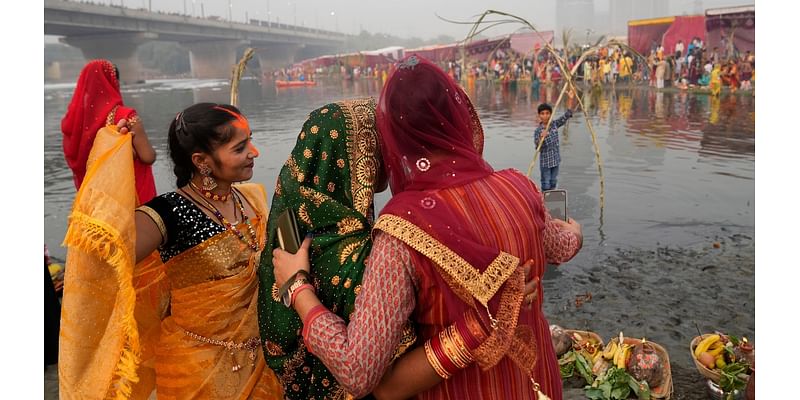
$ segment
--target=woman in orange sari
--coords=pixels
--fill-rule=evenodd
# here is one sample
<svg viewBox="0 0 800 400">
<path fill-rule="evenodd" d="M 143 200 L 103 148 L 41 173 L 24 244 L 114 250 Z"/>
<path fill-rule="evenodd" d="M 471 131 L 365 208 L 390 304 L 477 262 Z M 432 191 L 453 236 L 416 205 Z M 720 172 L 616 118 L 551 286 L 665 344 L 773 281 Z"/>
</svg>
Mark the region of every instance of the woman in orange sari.
<svg viewBox="0 0 800 400">
<path fill-rule="evenodd" d="M 126 127 L 102 129 L 95 140 L 83 185 L 76 197 L 65 242 L 68 249 L 61 331 L 59 372 L 60 394 L 63 398 L 149 398 L 154 388 L 159 399 L 283 399 L 282 388 L 274 373 L 266 365 L 260 348 L 257 321 L 258 264 L 264 245 L 267 213 L 265 192 L 261 184 L 232 184 L 250 179 L 258 152 L 252 144 L 249 123 L 234 106 L 199 103 L 178 114 L 169 127 L 169 144 L 178 190 L 160 195 L 136 209 L 131 140 Z"/>
<path fill-rule="evenodd" d="M 80 188 L 87 170 L 87 160 L 96 135 L 99 129 L 109 124 L 115 124 L 122 119 L 126 120 L 130 129 L 132 140 L 136 190 L 140 204 L 147 202 L 157 194 L 151 166 L 155 161 L 156 154 L 148 139 L 142 123 L 135 109 L 124 106 L 120 92 L 119 73 L 117 67 L 108 60 L 93 60 L 86 64 L 79 76 L 76 87 L 66 113 L 62 120 L 61 126 L 63 137 L 63 150 L 68 165 L 72 171 L 76 190 Z"/>
</svg>

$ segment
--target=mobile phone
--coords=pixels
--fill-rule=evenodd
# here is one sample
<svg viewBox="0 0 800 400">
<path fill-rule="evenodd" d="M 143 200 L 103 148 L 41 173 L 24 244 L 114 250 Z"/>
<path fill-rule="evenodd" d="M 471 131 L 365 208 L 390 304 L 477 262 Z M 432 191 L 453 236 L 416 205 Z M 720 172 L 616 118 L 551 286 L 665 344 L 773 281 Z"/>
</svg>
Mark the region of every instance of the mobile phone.
<svg viewBox="0 0 800 400">
<path fill-rule="evenodd" d="M 294 254 L 300 249 L 301 239 L 296 217 L 293 209 L 289 208 L 278 216 L 277 229 L 277 236 L 280 248 L 290 253 Z"/>
<path fill-rule="evenodd" d="M 552 217 L 568 221 L 567 208 L 567 191 L 563 189 L 555 189 L 553 190 L 545 191 L 544 194 L 545 204 Z"/>
</svg>

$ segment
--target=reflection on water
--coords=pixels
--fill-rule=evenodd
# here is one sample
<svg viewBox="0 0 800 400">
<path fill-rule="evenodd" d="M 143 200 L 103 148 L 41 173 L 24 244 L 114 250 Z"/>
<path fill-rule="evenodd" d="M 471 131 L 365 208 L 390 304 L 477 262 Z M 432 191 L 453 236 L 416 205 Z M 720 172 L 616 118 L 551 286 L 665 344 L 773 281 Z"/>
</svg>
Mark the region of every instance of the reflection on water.
<svg viewBox="0 0 800 400">
<path fill-rule="evenodd" d="M 600 185 L 594 153 L 584 114 L 579 111 L 561 132 L 562 161 L 558 184 L 569 191 L 569 214 L 584 225 L 585 242 L 583 254 L 600 251 L 607 246 L 685 245 L 702 239 L 709 226 L 723 225 L 754 233 L 755 98 L 747 95 L 723 95 L 719 100 L 704 94 L 658 92 L 642 87 L 620 87 L 615 90 L 585 91 L 581 98 L 597 134 L 605 175 L 605 205 L 601 225 L 599 205 Z M 380 95 L 379 81 L 323 82 L 316 87 L 277 89 L 270 84 L 245 79 L 240 88 L 241 109 L 250 119 L 256 145 L 261 149 L 253 180 L 264 184 L 271 194 L 278 171 L 289 154 L 308 112 L 326 103 L 345 98 Z M 486 137 L 485 156 L 496 169 L 513 168 L 526 172 L 534 152 L 533 134 L 537 106 L 542 102 L 555 103 L 560 91 L 550 85 L 491 85 L 477 81 L 466 88 L 483 121 Z M 166 147 L 166 133 L 169 122 L 178 111 L 198 101 L 229 102 L 229 85 L 223 80 L 161 80 L 123 88 L 125 103 L 137 109 L 159 156 L 154 168 L 158 192 L 173 190 L 174 181 Z M 45 85 L 45 240 L 54 256 L 63 258 L 64 249 L 59 247 L 66 229 L 66 220 L 75 190 L 61 150 L 60 121 L 72 94 L 72 85 Z M 388 192 L 378 195 L 378 208 L 388 199 Z M 531 177 L 538 182 L 538 164 Z"/>
</svg>

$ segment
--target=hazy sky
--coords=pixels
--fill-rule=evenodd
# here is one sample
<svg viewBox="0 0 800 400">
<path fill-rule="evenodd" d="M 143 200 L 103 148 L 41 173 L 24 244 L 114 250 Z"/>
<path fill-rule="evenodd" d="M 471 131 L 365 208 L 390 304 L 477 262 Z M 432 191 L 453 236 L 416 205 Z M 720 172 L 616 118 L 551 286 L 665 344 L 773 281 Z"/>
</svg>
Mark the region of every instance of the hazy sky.
<svg viewBox="0 0 800 400">
<path fill-rule="evenodd" d="M 230 0 L 234 20 L 244 21 L 246 11 L 249 18 L 267 19 L 268 10 L 273 21 L 278 19 L 282 22 L 302 24 L 306 26 L 333 30 L 338 27 L 341 32 L 357 34 L 362 28 L 372 33 L 387 33 L 403 37 L 418 37 L 426 39 L 442 34 L 450 35 L 458 39 L 463 38 L 469 30 L 468 26 L 449 23 L 436 18 L 436 14 L 452 19 L 469 19 L 489 8 L 515 14 L 527 19 L 539 29 L 547 30 L 555 27 L 555 0 L 461 0 L 457 1 L 433 0 L 376 0 L 370 1 L 334 0 Z M 101 3 L 123 4 L 129 8 L 147 7 L 151 3 L 154 10 L 183 12 L 185 4 L 188 14 L 194 13 L 199 16 L 201 12 L 201 3 L 206 16 L 213 15 L 227 18 L 229 0 L 92 0 Z M 662 0 L 670 2 L 670 13 L 678 15 L 693 10 L 694 0 Z M 735 5 L 752 4 L 755 0 L 705 0 L 702 7 L 707 8 Z M 608 11 L 609 0 L 594 0 L 596 12 Z M 488 32 L 494 34 L 508 33 L 518 27 L 517 26 Z"/>
</svg>

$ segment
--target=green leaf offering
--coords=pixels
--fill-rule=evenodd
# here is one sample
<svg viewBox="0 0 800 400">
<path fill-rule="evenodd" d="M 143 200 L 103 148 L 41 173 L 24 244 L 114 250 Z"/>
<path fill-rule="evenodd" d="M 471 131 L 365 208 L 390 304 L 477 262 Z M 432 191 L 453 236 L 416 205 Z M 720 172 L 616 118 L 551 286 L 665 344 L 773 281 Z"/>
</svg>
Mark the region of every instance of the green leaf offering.
<svg viewBox="0 0 800 400">
<path fill-rule="evenodd" d="M 598 400 L 624 400 L 630 398 L 632 391 L 640 400 L 650 400 L 650 394 L 649 388 L 646 382 L 640 382 L 635 379 L 623 369 L 611 366 L 607 371 L 596 379 L 593 385 L 585 387 L 585 394 L 589 399 Z"/>
<path fill-rule="evenodd" d="M 592 368 L 588 361 L 582 354 L 575 352 L 575 366 L 580 375 L 583 377 L 587 384 L 591 384 L 594 380 L 592 373 Z"/>
<path fill-rule="evenodd" d="M 719 386 L 724 392 L 732 394 L 735 390 L 743 390 L 747 384 L 746 380 L 741 378 L 740 376 L 746 373 L 749 368 L 749 364 L 742 362 L 734 362 L 727 365 L 720 370 L 721 377 Z"/>
</svg>

